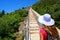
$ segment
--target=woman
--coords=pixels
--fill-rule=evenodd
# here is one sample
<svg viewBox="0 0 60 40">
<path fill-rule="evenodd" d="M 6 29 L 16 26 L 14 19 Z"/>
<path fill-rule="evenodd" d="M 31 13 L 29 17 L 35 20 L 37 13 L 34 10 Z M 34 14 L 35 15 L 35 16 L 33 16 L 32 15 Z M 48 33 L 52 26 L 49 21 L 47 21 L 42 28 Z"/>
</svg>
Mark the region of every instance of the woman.
<svg viewBox="0 0 60 40">
<path fill-rule="evenodd" d="M 39 23 L 42 24 L 42 29 L 41 27 L 39 33 L 40 31 L 40 40 L 58 40 L 59 38 L 59 34 L 58 29 L 55 25 L 55 21 L 51 18 L 51 15 L 47 14 L 45 14 L 41 16 L 38 18 Z M 50 37 L 50 35 L 51 35 L 51 36 Z"/>
</svg>

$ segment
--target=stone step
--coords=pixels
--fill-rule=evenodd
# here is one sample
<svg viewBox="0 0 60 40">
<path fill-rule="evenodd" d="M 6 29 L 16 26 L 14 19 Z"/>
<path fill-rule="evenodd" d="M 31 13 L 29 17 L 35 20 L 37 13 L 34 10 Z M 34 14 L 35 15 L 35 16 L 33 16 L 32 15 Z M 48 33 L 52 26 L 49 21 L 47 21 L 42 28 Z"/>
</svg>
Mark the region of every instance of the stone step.
<svg viewBox="0 0 60 40">
<path fill-rule="evenodd" d="M 31 40 L 40 40 L 40 36 L 37 32 L 37 35 L 36 33 L 34 34 L 30 34 Z"/>
<path fill-rule="evenodd" d="M 40 32 L 38 32 L 29 32 L 29 34 L 36 34 Z"/>
<path fill-rule="evenodd" d="M 29 29 L 39 29 L 39 27 L 35 27 L 31 26 L 33 27 L 29 27 Z"/>
<path fill-rule="evenodd" d="M 29 31 L 39 31 L 39 29 L 29 29 Z"/>
<path fill-rule="evenodd" d="M 30 15 L 29 17 L 34 17 L 34 15 Z"/>
<path fill-rule="evenodd" d="M 29 28 L 39 28 L 39 26 L 34 26 L 36 25 L 32 26 L 29 26 Z"/>
<path fill-rule="evenodd" d="M 39 28 L 29 28 L 29 30 L 39 30 Z"/>
<path fill-rule="evenodd" d="M 37 21 L 35 19 L 31 18 L 30 21 Z"/>
<path fill-rule="evenodd" d="M 37 24 L 37 22 L 30 22 L 30 24 Z"/>
<path fill-rule="evenodd" d="M 29 24 L 29 26 L 40 26 L 37 24 Z"/>
<path fill-rule="evenodd" d="M 29 32 L 29 34 L 36 34 L 40 32 L 38 32 Z"/>
<path fill-rule="evenodd" d="M 37 30 L 33 31 L 28 31 L 31 32 L 40 32 Z"/>
<path fill-rule="evenodd" d="M 29 20 L 37 20 L 34 18 L 29 18 Z"/>
<path fill-rule="evenodd" d="M 34 17 L 34 15 L 30 15 L 29 17 Z"/>
<path fill-rule="evenodd" d="M 29 29 L 39 29 L 39 27 L 29 27 Z"/>
<path fill-rule="evenodd" d="M 29 28 L 39 28 L 39 26 L 29 26 Z"/>
<path fill-rule="evenodd" d="M 30 16 L 34 14 L 32 13 L 30 13 Z"/>
</svg>

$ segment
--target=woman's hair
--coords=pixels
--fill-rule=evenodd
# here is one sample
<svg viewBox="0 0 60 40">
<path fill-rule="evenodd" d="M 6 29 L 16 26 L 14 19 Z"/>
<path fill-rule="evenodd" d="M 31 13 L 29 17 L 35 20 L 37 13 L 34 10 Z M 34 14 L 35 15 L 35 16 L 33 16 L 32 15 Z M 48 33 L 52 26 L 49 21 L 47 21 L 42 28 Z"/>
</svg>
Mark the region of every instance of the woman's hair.
<svg viewBox="0 0 60 40">
<path fill-rule="evenodd" d="M 43 28 L 51 34 L 53 38 L 55 38 L 59 37 L 57 30 L 55 25 L 51 26 L 45 26 L 45 24 Z"/>
</svg>

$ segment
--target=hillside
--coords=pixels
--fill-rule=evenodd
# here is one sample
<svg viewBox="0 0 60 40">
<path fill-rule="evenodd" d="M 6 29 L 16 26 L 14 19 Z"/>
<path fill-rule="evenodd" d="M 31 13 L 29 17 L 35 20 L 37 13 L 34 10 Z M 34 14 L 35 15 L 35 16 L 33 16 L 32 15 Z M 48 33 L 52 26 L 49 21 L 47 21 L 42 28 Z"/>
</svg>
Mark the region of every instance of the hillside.
<svg viewBox="0 0 60 40">
<path fill-rule="evenodd" d="M 28 11 L 27 10 L 23 8 L 24 9 L 19 9 L 14 11 L 14 12 L 9 13 L 5 13 L 5 11 L 3 9 L 0 13 L 0 40 L 15 40 L 16 38 L 16 37 L 12 35 L 17 32 L 18 32 L 19 27 L 21 24 L 21 22 L 23 22 L 25 17 L 27 17 L 28 13 Z M 55 20 L 57 27 L 59 27 L 60 29 L 60 0 L 56 1 L 58 0 L 40 0 L 40 1 L 36 3 L 31 7 L 36 11 L 41 15 L 42 15 L 46 13 L 47 13 L 51 14 L 53 19 Z"/>
<path fill-rule="evenodd" d="M 27 10 L 23 9 L 17 9 L 19 10 L 15 10 L 14 12 L 9 13 L 5 13 L 5 11 L 3 9 L 2 12 L 0 14 L 0 40 L 15 40 L 16 38 L 16 36 L 14 36 L 14 33 L 18 32 L 19 27 L 21 24 L 21 22 L 23 22 L 25 17 L 27 16 Z"/>
<path fill-rule="evenodd" d="M 59 27 L 60 29 L 60 0 L 41 0 L 32 6 L 35 11 L 36 11 L 41 15 L 47 13 L 51 14 L 53 19 L 55 20 L 57 27 Z"/>
</svg>

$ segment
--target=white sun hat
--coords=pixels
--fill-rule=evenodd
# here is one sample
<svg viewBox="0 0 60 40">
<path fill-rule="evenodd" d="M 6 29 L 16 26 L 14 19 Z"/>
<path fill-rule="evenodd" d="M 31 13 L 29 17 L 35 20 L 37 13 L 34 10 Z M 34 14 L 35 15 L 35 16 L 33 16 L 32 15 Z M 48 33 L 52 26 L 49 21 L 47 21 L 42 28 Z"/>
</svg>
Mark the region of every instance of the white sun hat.
<svg viewBox="0 0 60 40">
<path fill-rule="evenodd" d="M 55 21 L 52 19 L 50 14 L 45 14 L 41 16 L 38 18 L 39 23 L 43 24 L 47 26 L 51 26 L 55 24 Z"/>
</svg>

